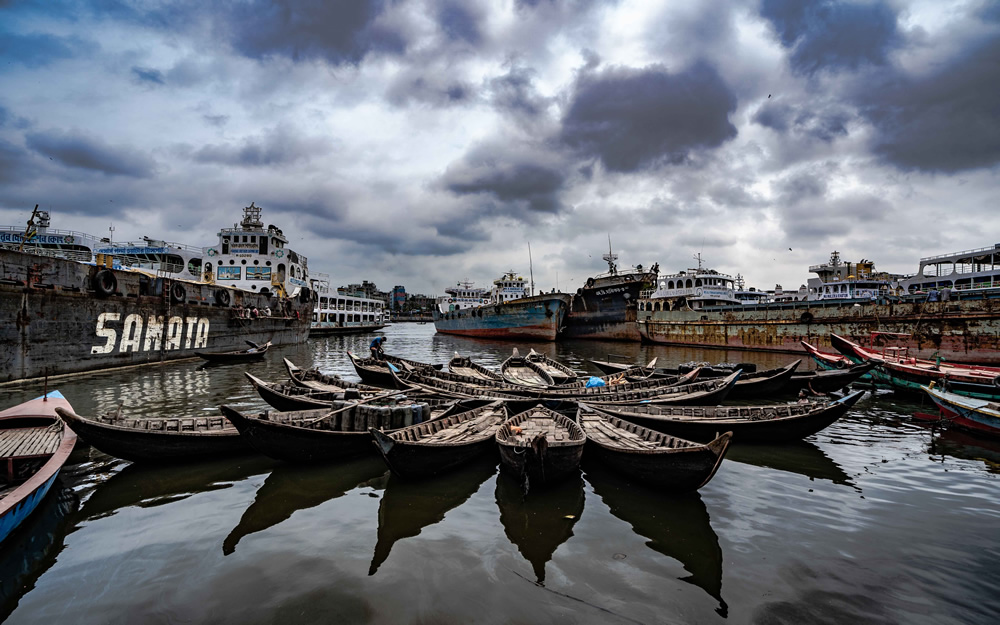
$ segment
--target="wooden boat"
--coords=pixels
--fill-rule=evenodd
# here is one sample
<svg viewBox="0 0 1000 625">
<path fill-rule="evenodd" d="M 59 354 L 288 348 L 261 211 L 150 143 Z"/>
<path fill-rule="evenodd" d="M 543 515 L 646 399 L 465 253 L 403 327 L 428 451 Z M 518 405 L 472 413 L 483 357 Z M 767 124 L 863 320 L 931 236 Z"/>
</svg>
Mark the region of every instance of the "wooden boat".
<svg viewBox="0 0 1000 625">
<path fill-rule="evenodd" d="M 444 473 L 475 458 L 487 455 L 495 446 L 494 440 L 497 431 L 507 417 L 501 401 L 494 401 L 484 405 L 387 433 L 375 428 L 369 429 L 376 447 L 392 472 L 404 479 L 416 479 Z"/>
<path fill-rule="evenodd" d="M 251 347 L 244 350 L 211 352 L 195 351 L 194 354 L 210 362 L 217 363 L 225 363 L 240 362 L 263 359 L 272 343 L 268 342 L 263 345 L 258 345 L 250 341 L 246 341 Z"/>
<path fill-rule="evenodd" d="M 797 393 L 801 390 L 805 390 L 813 394 L 825 394 L 841 390 L 850 384 L 863 379 L 879 364 L 875 362 L 871 362 L 851 366 L 845 369 L 834 369 L 800 372 L 795 372 L 784 387 L 784 393 Z"/>
<path fill-rule="evenodd" d="M 565 479 L 578 472 L 587 436 L 572 419 L 537 404 L 534 408 L 509 416 L 496 432 L 495 439 L 500 448 L 501 468 L 530 486 L 550 484 Z"/>
<path fill-rule="evenodd" d="M 617 417 L 603 414 L 581 403 L 576 419 L 587 436 L 588 460 L 591 453 L 610 468 L 639 483 L 665 490 L 681 492 L 698 490 L 712 479 L 722 462 L 732 437 L 732 432 L 725 432 L 706 444 L 692 442 L 640 426 Z"/>
<path fill-rule="evenodd" d="M 737 399 L 758 398 L 772 396 L 783 391 L 802 360 L 797 360 L 785 367 L 750 373 L 742 373 L 738 381 L 728 395 L 728 399 Z"/>
<path fill-rule="evenodd" d="M 386 393 L 386 389 L 343 380 L 343 388 L 338 391 L 316 389 L 298 386 L 291 382 L 271 383 L 245 372 L 244 374 L 263 400 L 279 411 L 307 410 L 328 407 L 332 401 L 358 400 L 377 395 Z M 404 391 L 398 391 L 401 396 Z"/>
<path fill-rule="evenodd" d="M 41 397 L 12 407 L 0 412 L 0 472 L 0 540 L 0 544 L 36 510 L 51 488 L 76 443 L 77 435 L 60 421 L 54 412 L 58 408 L 72 409 L 70 403 L 56 390 Z"/>
<path fill-rule="evenodd" d="M 526 358 L 528 361 L 537 365 L 549 375 L 557 385 L 575 381 L 578 378 L 577 373 L 567 366 L 545 355 L 538 352 L 531 348 Z"/>
<path fill-rule="evenodd" d="M 1000 403 L 992 401 L 965 396 L 939 389 L 931 385 L 922 388 L 940 408 L 943 413 L 943 418 L 956 427 L 972 432 L 993 437 L 1000 437 Z"/>
<path fill-rule="evenodd" d="M 950 391 L 961 395 L 994 401 L 1000 400 L 1000 368 L 975 365 L 966 365 L 908 357 L 906 346 L 895 346 L 875 347 L 876 341 L 884 337 L 891 339 L 910 336 L 906 334 L 875 332 L 870 337 L 870 346 L 866 347 L 835 334 L 831 334 L 831 344 L 851 361 L 857 363 L 875 361 L 881 366 L 871 372 L 875 380 L 897 391 L 910 392 L 921 392 L 922 387 L 934 382 L 940 385 L 946 382 Z"/>
<path fill-rule="evenodd" d="M 364 383 L 392 389 L 397 380 L 391 375 L 390 368 L 394 366 L 397 372 L 403 371 L 405 372 L 430 368 L 436 370 L 441 370 L 443 365 L 433 365 L 386 354 L 380 359 L 372 358 L 361 358 L 348 351 L 347 353 L 358 375 Z"/>
<path fill-rule="evenodd" d="M 825 352 L 805 341 L 799 341 L 806 351 L 823 370 L 844 369 L 851 367 L 855 363 L 842 354 Z"/>
<path fill-rule="evenodd" d="M 650 362 L 645 365 L 613 362 L 609 360 L 590 360 L 589 362 L 599 369 L 604 374 L 622 373 L 628 371 L 630 376 L 649 378 L 656 378 L 677 376 L 686 374 L 695 369 L 701 370 L 700 378 L 722 377 L 727 377 L 737 370 L 741 371 L 743 376 L 756 372 L 756 366 L 752 363 L 738 363 L 734 365 L 710 365 L 706 363 L 691 363 L 674 368 L 656 367 L 657 358 L 653 358 Z"/>
<path fill-rule="evenodd" d="M 405 382 L 413 387 L 427 393 L 458 398 L 488 398 L 521 401 L 528 399 L 547 400 L 578 400 L 601 405 L 630 405 L 639 403 L 654 404 L 686 404 L 707 405 L 722 402 L 741 374 L 737 372 L 726 378 L 701 381 L 679 386 L 673 384 L 668 380 L 653 380 L 616 386 L 558 389 L 549 388 L 533 390 L 529 393 L 512 391 L 508 388 L 499 389 L 479 384 L 474 385 L 463 382 L 445 380 L 419 372 L 415 372 L 406 375 Z"/>
<path fill-rule="evenodd" d="M 468 357 L 463 357 L 456 353 L 452 359 L 448 362 L 448 371 L 455 374 L 466 376 L 472 378 L 478 378 L 486 380 L 502 381 L 503 377 L 499 374 L 479 364 L 474 362 Z"/>
<path fill-rule="evenodd" d="M 503 378 L 509 382 L 521 385 L 544 388 L 555 384 L 553 378 L 543 369 L 538 365 L 519 355 L 518 349 L 514 348 L 511 356 L 506 359 L 500 366 L 500 371 Z"/>
<path fill-rule="evenodd" d="M 242 413 L 228 406 L 220 406 L 221 411 L 236 427 L 251 446 L 264 455 L 288 462 L 308 463 L 333 462 L 375 453 L 368 428 L 377 428 L 391 431 L 437 417 L 448 409 L 433 411 L 427 403 L 413 403 L 385 405 L 366 404 L 358 401 L 350 402 L 334 401 L 324 409 L 286 412 L 265 412 L 252 415 Z"/>
<path fill-rule="evenodd" d="M 242 438 L 229 421 L 220 416 L 136 419 L 124 418 L 115 413 L 90 417 L 80 416 L 71 409 L 56 408 L 57 414 L 81 439 L 106 454 L 134 462 L 164 462 L 204 459 L 249 452 L 253 450 Z"/>
<path fill-rule="evenodd" d="M 293 384 L 302 388 L 331 393 L 341 393 L 350 388 L 357 388 L 359 385 L 335 375 L 322 373 L 316 369 L 302 369 L 286 358 L 283 360 L 290 379 Z M 373 387 L 385 391 L 381 387 Z"/>
<path fill-rule="evenodd" d="M 615 409 L 591 404 L 601 413 L 620 418 L 647 428 L 696 441 L 706 441 L 714 439 L 720 432 L 732 432 L 736 443 L 775 443 L 798 440 L 816 433 L 829 426 L 845 414 L 863 395 L 865 391 L 857 391 L 831 402 L 808 402 L 760 406 L 705 406 L 671 407 L 641 405 Z"/>
</svg>

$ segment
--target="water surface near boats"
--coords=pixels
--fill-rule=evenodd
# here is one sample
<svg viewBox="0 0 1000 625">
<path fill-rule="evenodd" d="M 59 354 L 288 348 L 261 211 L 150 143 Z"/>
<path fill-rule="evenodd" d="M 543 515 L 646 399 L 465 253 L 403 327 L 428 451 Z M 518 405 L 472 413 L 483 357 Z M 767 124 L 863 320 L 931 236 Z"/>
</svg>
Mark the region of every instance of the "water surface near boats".
<svg viewBox="0 0 1000 625">
<path fill-rule="evenodd" d="M 1000 606 L 995 589 L 1000 582 L 1000 506 L 997 502 L 1000 444 L 934 429 L 910 415 L 934 410 L 928 401 L 883 395 L 865 398 L 840 422 L 803 442 L 786 446 L 734 446 L 714 479 L 696 495 L 672 499 L 633 485 L 585 461 L 582 476 L 523 498 L 517 486 L 487 461 L 430 482 L 410 483 L 391 478 L 377 457 L 323 467 L 297 467 L 254 456 L 169 467 L 139 467 L 80 445 L 64 470 L 61 492 L 0 553 L 0 617 L 11 623 L 237 622 L 241 623 L 582 622 L 752 623 L 763 622 L 993 623 Z M 303 345 L 273 349 L 261 363 L 216 365 L 186 362 L 52 381 L 83 415 L 124 405 L 123 413 L 147 417 L 212 412 L 223 402 L 251 411 L 265 406 L 241 374 L 246 370 L 268 380 L 283 377 L 281 357 L 341 374 L 354 374 L 344 351 L 365 354 L 371 335 L 322 338 Z M 616 354 L 669 366 L 692 360 L 754 362 L 762 369 L 788 364 L 795 356 L 593 342 L 532 345 L 580 371 L 597 372 L 584 361 Z M 432 325 L 395 324 L 384 329 L 387 353 L 444 363 L 457 351 L 493 368 L 509 355 L 513 344 L 435 335 Z M 0 405 L 7 406 L 41 395 L 42 384 L 0 388 Z"/>
</svg>

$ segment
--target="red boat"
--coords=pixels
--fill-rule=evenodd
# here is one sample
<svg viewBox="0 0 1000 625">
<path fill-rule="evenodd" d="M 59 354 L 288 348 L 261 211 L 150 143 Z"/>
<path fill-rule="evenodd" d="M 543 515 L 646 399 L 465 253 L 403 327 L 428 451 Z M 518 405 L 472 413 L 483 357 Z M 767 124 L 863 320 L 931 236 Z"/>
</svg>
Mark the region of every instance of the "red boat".
<svg viewBox="0 0 1000 625">
<path fill-rule="evenodd" d="M 876 342 L 881 338 L 897 339 L 906 338 L 909 334 L 874 332 L 870 336 L 870 344 L 868 348 L 836 334 L 831 334 L 831 344 L 853 363 L 860 363 L 875 360 L 883 365 L 873 373 L 877 382 L 882 382 L 896 390 L 920 392 L 922 387 L 936 381 L 940 385 L 946 385 L 949 390 L 967 396 L 993 400 L 1000 398 L 1000 367 L 946 363 L 941 360 L 918 359 L 908 356 L 906 346 L 876 346 Z"/>
</svg>

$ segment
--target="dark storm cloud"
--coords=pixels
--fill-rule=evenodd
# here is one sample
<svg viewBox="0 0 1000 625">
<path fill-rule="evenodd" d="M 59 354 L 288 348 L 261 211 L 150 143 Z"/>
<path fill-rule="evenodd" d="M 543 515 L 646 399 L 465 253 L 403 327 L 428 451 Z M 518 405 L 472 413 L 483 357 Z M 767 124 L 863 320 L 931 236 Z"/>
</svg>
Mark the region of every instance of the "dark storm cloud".
<svg viewBox="0 0 1000 625">
<path fill-rule="evenodd" d="M 155 163 L 149 156 L 137 150 L 123 146 L 112 146 L 96 138 L 87 136 L 77 132 L 47 131 L 26 134 L 26 142 L 28 147 L 45 156 L 68 167 L 97 171 L 110 176 L 121 176 L 137 178 L 148 178 L 153 176 Z"/>
<path fill-rule="evenodd" d="M 159 85 L 165 85 L 165 80 L 163 74 L 158 69 L 148 68 L 132 67 L 131 72 L 135 80 L 139 82 L 151 83 Z"/>
<path fill-rule="evenodd" d="M 671 73 L 661 66 L 650 66 L 640 70 L 615 68 L 595 74 L 583 73 L 577 83 L 562 124 L 561 141 L 584 157 L 597 156 L 610 171 L 630 172 L 654 167 L 665 163 L 682 164 L 693 150 L 717 147 L 736 136 L 737 131 L 728 118 L 737 106 L 736 97 L 712 66 L 700 61 L 681 72 Z"/>
<path fill-rule="evenodd" d="M 890 50 L 901 41 L 895 9 L 883 2 L 838 2 L 830 0 L 762 0 L 760 12 L 774 27 L 783 46 L 793 49 L 789 64 L 799 73 L 812 74 L 827 68 L 838 69 L 855 69 L 864 64 L 884 65 Z"/>
<path fill-rule="evenodd" d="M 0 183 L 10 183 L 23 182 L 24 178 L 34 172 L 34 168 L 28 164 L 29 154 L 21 147 L 0 139 Z"/>
<path fill-rule="evenodd" d="M 479 145 L 460 161 L 449 166 L 443 177 L 443 186 L 456 195 L 478 196 L 491 205 L 495 199 L 501 212 L 520 213 L 526 217 L 524 209 L 528 212 L 557 213 L 563 208 L 559 198 L 564 182 L 564 175 L 561 170 L 541 157 L 525 152 L 518 151 L 517 146 Z"/>
<path fill-rule="evenodd" d="M 532 69 L 518 66 L 511 63 L 507 73 L 489 80 L 487 86 L 494 108 L 500 112 L 518 118 L 534 119 L 542 115 L 549 104 L 551 100 L 538 94 L 533 84 L 535 73 Z"/>
<path fill-rule="evenodd" d="M 63 37 L 45 33 L 18 34 L 4 31 L 0 31 L 0 59 L 5 59 L 7 63 L 18 62 L 30 68 L 37 68 L 45 66 L 55 61 L 91 54 L 98 49 L 98 45 L 75 36 Z"/>
<path fill-rule="evenodd" d="M 240 53 L 250 58 L 261 59 L 272 56 L 284 56 L 296 60 L 321 59 L 333 64 L 357 64 L 371 52 L 402 53 L 407 46 L 402 34 L 380 25 L 378 19 L 389 3 L 384 0 L 251 0 L 230 7 L 218 17 L 217 25 L 228 31 L 230 43 Z"/>
<path fill-rule="evenodd" d="M 438 3 L 437 12 L 438 25 L 449 39 L 463 41 L 473 45 L 481 44 L 482 38 L 479 22 L 484 17 L 477 14 L 476 7 L 462 0 L 443 0 Z"/>
<path fill-rule="evenodd" d="M 861 112 L 873 125 L 877 133 L 873 148 L 891 163 L 901 168 L 950 173 L 995 165 L 1000 161 L 1000 85 L 1000 36 L 974 44 L 953 59 L 936 66 L 932 72 L 916 77 L 893 73 L 874 85 L 870 79 L 857 86 L 855 97 L 861 108 Z"/>
<path fill-rule="evenodd" d="M 258 167 L 286 165 L 302 161 L 307 161 L 313 157 L 329 153 L 333 149 L 330 140 L 324 137 L 307 137 L 290 128 L 279 127 L 259 136 L 246 138 L 238 143 L 206 145 L 193 152 L 192 156 L 195 161 L 203 163 L 215 163 L 243 167 Z"/>
<path fill-rule="evenodd" d="M 848 135 L 847 125 L 852 116 L 840 107 L 835 106 L 829 111 L 819 110 L 815 104 L 808 110 L 776 100 L 767 100 L 753 116 L 752 121 L 762 126 L 770 128 L 782 133 L 791 132 L 797 135 L 818 139 L 828 143 L 839 137 Z"/>
<path fill-rule="evenodd" d="M 412 72 L 402 72 L 395 78 L 386 91 L 386 97 L 392 104 L 400 106 L 413 102 L 419 102 L 443 107 L 461 104 L 475 97 L 476 92 L 471 86 L 464 83 L 446 71 L 436 73 L 431 69 L 420 67 L 414 67 Z"/>
</svg>

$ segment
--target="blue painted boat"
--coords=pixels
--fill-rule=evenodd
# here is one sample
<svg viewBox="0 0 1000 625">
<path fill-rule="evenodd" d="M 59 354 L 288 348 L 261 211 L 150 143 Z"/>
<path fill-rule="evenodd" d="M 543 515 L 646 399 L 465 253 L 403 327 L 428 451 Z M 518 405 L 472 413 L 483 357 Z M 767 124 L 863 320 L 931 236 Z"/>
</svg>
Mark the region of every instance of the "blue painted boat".
<svg viewBox="0 0 1000 625">
<path fill-rule="evenodd" d="M 51 488 L 74 446 L 77 439 L 76 434 L 59 420 L 55 412 L 56 407 L 72 411 L 72 407 L 58 390 L 0 412 L 0 542 L 4 541 L 39 505 Z"/>
<path fill-rule="evenodd" d="M 570 299 L 569 295 L 556 293 L 527 297 L 445 312 L 436 310 L 433 317 L 437 333 L 492 339 L 507 339 L 553 341 L 563 324 Z"/>
<path fill-rule="evenodd" d="M 1000 437 L 1000 404 L 993 401 L 956 394 L 938 389 L 931 385 L 921 387 L 941 409 L 944 419 L 949 421 L 955 426 L 968 431 L 993 437 Z"/>
</svg>

